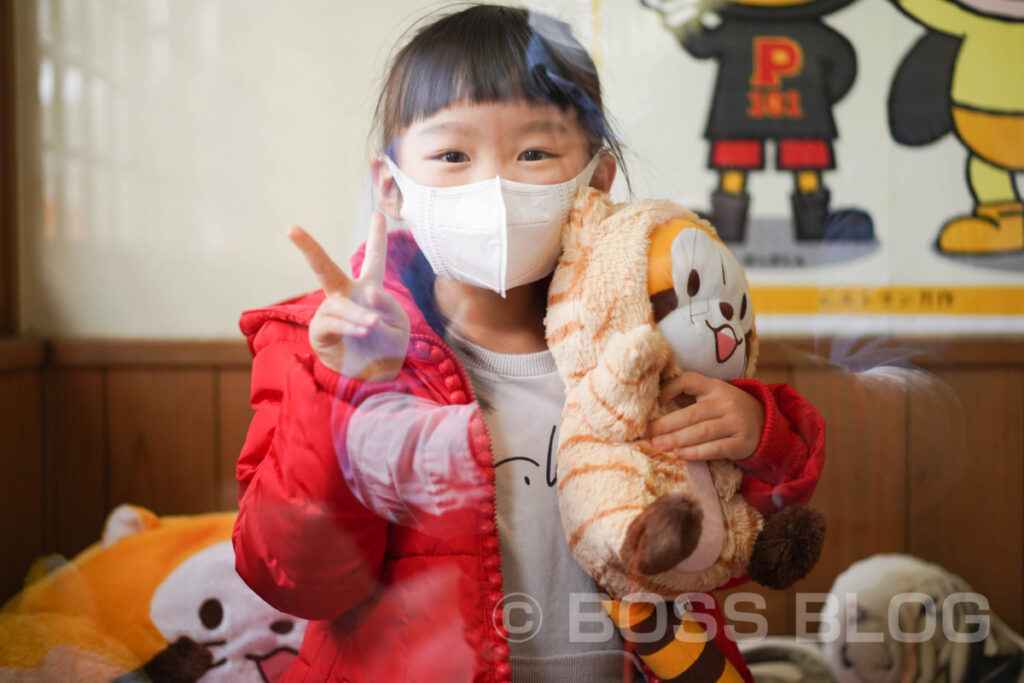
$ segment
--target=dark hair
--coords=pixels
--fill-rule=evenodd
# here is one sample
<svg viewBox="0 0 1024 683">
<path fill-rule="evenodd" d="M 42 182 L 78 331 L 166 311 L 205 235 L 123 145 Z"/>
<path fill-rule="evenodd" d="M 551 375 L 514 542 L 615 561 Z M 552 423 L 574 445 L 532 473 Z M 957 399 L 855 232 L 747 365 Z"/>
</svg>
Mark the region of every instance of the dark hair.
<svg viewBox="0 0 1024 683">
<path fill-rule="evenodd" d="M 600 82 L 592 60 L 564 22 L 520 8 L 481 4 L 442 17 L 418 30 L 411 40 L 400 49 L 390 64 L 374 117 L 379 149 L 388 151 L 402 129 L 462 99 L 472 103 L 518 101 L 555 105 L 564 110 L 573 107 L 587 135 L 593 153 L 602 147 L 608 147 L 622 168 L 623 162 L 621 148 L 603 111 Z"/>
</svg>

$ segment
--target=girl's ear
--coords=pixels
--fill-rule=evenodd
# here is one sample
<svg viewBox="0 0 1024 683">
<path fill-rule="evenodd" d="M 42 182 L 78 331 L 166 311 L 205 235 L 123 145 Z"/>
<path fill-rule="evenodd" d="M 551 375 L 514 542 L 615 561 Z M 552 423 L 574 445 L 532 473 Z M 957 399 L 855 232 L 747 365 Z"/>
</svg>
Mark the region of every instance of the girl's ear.
<svg viewBox="0 0 1024 683">
<path fill-rule="evenodd" d="M 396 221 L 401 220 L 400 214 L 402 198 L 396 182 L 384 160 L 383 154 L 376 154 L 371 162 L 372 179 L 374 187 L 381 210 L 388 216 Z"/>
<path fill-rule="evenodd" d="M 591 179 L 590 186 L 595 188 L 603 192 L 609 192 L 614 180 L 617 168 L 615 157 L 605 152 L 600 152 L 601 155 Z"/>
</svg>

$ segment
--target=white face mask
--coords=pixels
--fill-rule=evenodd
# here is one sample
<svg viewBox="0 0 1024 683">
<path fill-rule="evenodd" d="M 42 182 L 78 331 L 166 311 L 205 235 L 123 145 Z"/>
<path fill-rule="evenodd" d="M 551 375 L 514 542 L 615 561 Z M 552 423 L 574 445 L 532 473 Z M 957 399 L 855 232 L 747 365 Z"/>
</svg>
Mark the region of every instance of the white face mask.
<svg viewBox="0 0 1024 683">
<path fill-rule="evenodd" d="M 588 186 L 600 156 L 596 154 L 581 173 L 571 180 L 559 184 L 537 185 L 511 181 L 498 177 L 465 185 L 446 187 L 430 187 L 419 185 L 404 175 L 390 157 L 385 160 L 402 194 L 403 201 L 401 215 L 436 274 L 464 283 L 493 290 L 504 296 L 507 289 L 539 280 L 552 272 L 560 252 L 560 229 L 570 210 L 576 190 Z"/>
</svg>

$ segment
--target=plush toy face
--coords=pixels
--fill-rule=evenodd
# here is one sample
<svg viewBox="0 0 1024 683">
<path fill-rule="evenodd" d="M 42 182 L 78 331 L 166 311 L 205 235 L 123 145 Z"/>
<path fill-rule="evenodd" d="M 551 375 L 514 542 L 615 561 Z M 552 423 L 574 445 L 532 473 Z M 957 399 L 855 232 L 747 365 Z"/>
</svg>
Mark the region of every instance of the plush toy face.
<svg viewBox="0 0 1024 683">
<path fill-rule="evenodd" d="M 725 246 L 697 227 L 671 224 L 652 236 L 652 270 L 649 274 L 652 292 L 651 297 L 657 327 L 672 347 L 681 368 L 724 380 L 736 379 L 744 376 L 748 364 L 753 315 L 746 278 L 740 264 Z M 657 252 L 665 250 L 667 244 L 669 259 L 659 258 Z M 671 276 L 670 287 L 666 287 L 665 272 L 670 267 Z"/>
<path fill-rule="evenodd" d="M 15 666 L 29 671 L 23 680 L 108 680 L 158 661 L 156 679 L 183 666 L 206 666 L 212 656 L 212 666 L 199 680 L 204 682 L 263 683 L 276 681 L 298 652 L 307 622 L 275 610 L 249 589 L 237 574 L 230 537 L 236 514 L 227 512 L 159 518 L 149 510 L 122 504 L 109 515 L 101 541 L 31 583 L 5 607 L 0 619 L 0 645 L 9 633 L 38 633 L 40 637 L 21 640 L 25 647 L 11 651 L 0 646 L 0 680 L 6 681 L 8 668 Z M 194 645 L 176 651 L 173 644 L 184 636 Z M 106 667 L 100 675 L 97 661 Z"/>
<path fill-rule="evenodd" d="M 829 592 L 839 612 L 821 621 L 820 637 L 822 654 L 835 682 L 842 683 L 923 681 L 928 680 L 959 681 L 976 680 L 971 674 L 988 668 L 985 680 L 1017 680 L 1022 647 L 1020 638 L 991 611 L 987 600 L 976 592 L 960 577 L 937 565 L 913 556 L 900 554 L 879 554 L 854 563 L 836 578 Z"/>
<path fill-rule="evenodd" d="M 230 541 L 223 541 L 197 553 L 177 567 L 157 589 L 153 597 L 150 614 L 153 622 L 170 643 L 184 635 L 208 647 L 214 658 L 213 667 L 201 679 L 204 683 L 218 681 L 275 681 L 294 658 L 301 644 L 305 622 L 279 612 L 265 603 L 245 585 L 234 570 L 234 554 Z"/>
</svg>

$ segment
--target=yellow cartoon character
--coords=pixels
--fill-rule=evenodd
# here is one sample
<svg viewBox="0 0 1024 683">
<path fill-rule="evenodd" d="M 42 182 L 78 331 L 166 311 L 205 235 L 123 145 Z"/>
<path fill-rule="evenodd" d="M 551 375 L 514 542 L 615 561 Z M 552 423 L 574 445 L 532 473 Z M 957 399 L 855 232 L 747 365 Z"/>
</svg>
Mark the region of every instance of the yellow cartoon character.
<svg viewBox="0 0 1024 683">
<path fill-rule="evenodd" d="M 949 95 L 952 123 L 960 140 L 968 148 L 967 178 L 975 203 L 974 213 L 952 219 L 943 226 L 936 243 L 942 252 L 962 254 L 982 254 L 1024 251 L 1024 214 L 1021 197 L 1014 184 L 1013 173 L 1024 171 L 1024 2 L 1017 0 L 895 0 L 898 7 L 915 20 L 960 42 L 954 58 Z M 890 99 L 890 123 L 899 142 L 908 136 L 899 133 L 909 126 L 935 127 L 926 119 L 917 117 L 915 121 L 894 121 L 892 115 L 907 111 L 908 104 L 901 104 L 900 99 L 912 98 L 913 88 L 896 87 L 902 82 L 912 85 L 922 79 L 900 78 L 921 48 L 926 47 L 924 39 L 908 57 L 897 76 Z M 943 71 L 943 64 L 928 59 L 930 70 Z M 949 114 L 944 110 L 929 118 L 941 119 Z M 908 143 L 930 142 L 936 136 L 927 134 L 921 141 Z"/>
<path fill-rule="evenodd" d="M 109 515 L 101 541 L 32 582 L 0 610 L 0 681 L 79 680 L 150 680 L 253 681 L 275 681 L 298 652 L 306 622 L 276 611 L 253 593 L 235 573 L 231 537 L 235 512 L 160 518 L 145 509 L 122 504 Z"/>
</svg>

